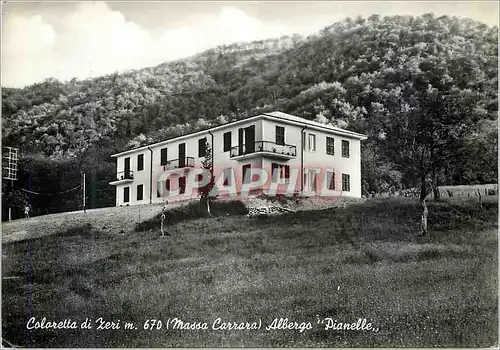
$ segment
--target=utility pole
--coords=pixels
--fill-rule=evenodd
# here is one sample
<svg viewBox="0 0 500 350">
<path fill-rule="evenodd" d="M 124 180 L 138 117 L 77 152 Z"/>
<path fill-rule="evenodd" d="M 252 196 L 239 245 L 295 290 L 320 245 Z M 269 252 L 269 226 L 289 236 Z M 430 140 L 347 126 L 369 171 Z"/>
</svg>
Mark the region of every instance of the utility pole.
<svg viewBox="0 0 500 350">
<path fill-rule="evenodd" d="M 85 214 L 86 212 L 86 189 L 85 178 L 86 180 L 85 172 L 83 172 L 82 175 L 83 187 L 82 192 L 83 190 L 83 208 Z"/>
<path fill-rule="evenodd" d="M 11 197 L 12 201 L 9 205 L 8 210 L 8 220 L 11 221 L 12 221 L 12 206 L 14 202 L 14 181 L 11 177 Z"/>
</svg>

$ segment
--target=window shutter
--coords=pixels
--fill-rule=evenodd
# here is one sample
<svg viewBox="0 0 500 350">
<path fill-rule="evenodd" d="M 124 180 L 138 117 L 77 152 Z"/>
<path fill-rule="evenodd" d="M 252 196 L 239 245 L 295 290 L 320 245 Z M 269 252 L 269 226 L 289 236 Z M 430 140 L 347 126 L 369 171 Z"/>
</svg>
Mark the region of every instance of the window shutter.
<svg viewBox="0 0 500 350">
<path fill-rule="evenodd" d="M 335 174 L 334 172 L 330 172 L 331 176 L 329 185 L 329 189 L 331 190 L 335 190 Z"/>
</svg>

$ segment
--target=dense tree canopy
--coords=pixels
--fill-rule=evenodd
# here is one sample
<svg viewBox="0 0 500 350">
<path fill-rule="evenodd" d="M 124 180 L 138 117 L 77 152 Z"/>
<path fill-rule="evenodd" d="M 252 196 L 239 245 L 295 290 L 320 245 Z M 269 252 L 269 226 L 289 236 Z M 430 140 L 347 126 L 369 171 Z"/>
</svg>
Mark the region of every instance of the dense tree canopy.
<svg viewBox="0 0 500 350">
<path fill-rule="evenodd" d="M 113 167 L 109 155 L 113 152 L 178 135 L 261 112 L 277 110 L 366 133 L 370 138 L 363 144 L 363 192 L 370 192 L 417 186 L 428 180 L 437 185 L 497 181 L 498 31 L 474 20 L 426 14 L 418 17 L 401 16 L 358 18 L 338 22 L 307 38 L 296 36 L 218 47 L 189 58 L 148 68 L 81 81 L 75 79 L 64 83 L 53 79 L 21 89 L 2 89 L 3 143 L 20 148 L 25 157 L 43 156 L 58 164 L 72 159 L 91 168 L 97 153 L 104 168 L 109 168 L 109 178 L 113 178 Z M 112 198 L 112 189 L 108 189 L 107 197 Z"/>
</svg>

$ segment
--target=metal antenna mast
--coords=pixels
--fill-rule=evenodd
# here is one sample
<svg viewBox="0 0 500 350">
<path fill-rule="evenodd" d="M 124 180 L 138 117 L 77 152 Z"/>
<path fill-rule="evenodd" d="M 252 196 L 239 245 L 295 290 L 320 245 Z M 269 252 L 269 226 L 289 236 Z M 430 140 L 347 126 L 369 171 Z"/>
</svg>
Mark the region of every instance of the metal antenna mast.
<svg viewBox="0 0 500 350">
<path fill-rule="evenodd" d="M 13 196 L 14 180 L 17 180 L 18 167 L 19 153 L 19 149 L 11 147 L 3 146 L 2 169 L 2 178 L 6 180 L 10 180 L 11 184 L 11 196 Z M 9 203 L 8 214 L 10 222 L 12 218 L 12 203 Z"/>
</svg>

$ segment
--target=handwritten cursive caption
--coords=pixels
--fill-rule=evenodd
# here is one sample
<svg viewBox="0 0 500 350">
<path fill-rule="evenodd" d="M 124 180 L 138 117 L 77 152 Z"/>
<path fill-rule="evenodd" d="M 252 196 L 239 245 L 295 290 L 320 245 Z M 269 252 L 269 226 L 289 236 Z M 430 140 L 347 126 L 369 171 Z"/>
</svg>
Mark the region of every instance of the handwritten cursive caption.
<svg viewBox="0 0 500 350">
<path fill-rule="evenodd" d="M 263 324 L 262 319 L 254 320 L 250 322 L 223 321 L 220 317 L 210 323 L 197 321 L 193 322 L 188 322 L 176 317 L 163 320 L 159 319 L 148 319 L 139 325 L 132 322 L 126 322 L 122 320 L 107 320 L 101 317 L 94 320 L 87 318 L 82 322 L 66 319 L 59 321 L 48 320 L 44 317 L 39 320 L 35 317 L 31 317 L 27 323 L 26 328 L 32 330 L 55 329 L 77 329 L 102 331 L 109 330 L 137 330 L 141 329 L 146 330 L 184 330 L 199 331 L 206 330 L 221 331 L 230 330 L 234 331 L 251 330 L 259 330 L 264 329 L 267 331 L 288 330 L 303 333 L 317 327 L 326 331 L 351 331 L 378 332 L 379 328 L 375 326 L 365 318 L 359 318 L 352 322 L 343 322 L 331 317 L 317 318 L 316 322 L 299 322 L 291 320 L 287 318 L 274 318 L 270 324 Z"/>
</svg>

